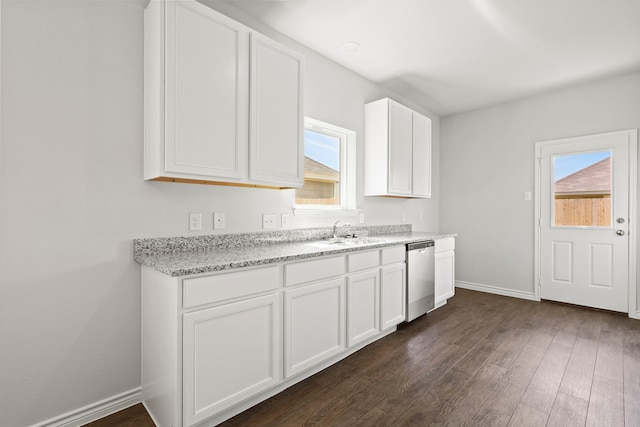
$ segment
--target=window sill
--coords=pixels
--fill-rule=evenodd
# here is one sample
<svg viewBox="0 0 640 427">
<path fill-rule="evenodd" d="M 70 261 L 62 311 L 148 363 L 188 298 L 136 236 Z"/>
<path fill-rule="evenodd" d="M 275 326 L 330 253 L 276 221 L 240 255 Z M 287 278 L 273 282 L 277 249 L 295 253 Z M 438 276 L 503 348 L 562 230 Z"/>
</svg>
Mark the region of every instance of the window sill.
<svg viewBox="0 0 640 427">
<path fill-rule="evenodd" d="M 296 216 L 357 216 L 361 213 L 361 209 L 353 209 L 331 208 L 316 208 L 294 207 L 293 214 Z"/>
</svg>

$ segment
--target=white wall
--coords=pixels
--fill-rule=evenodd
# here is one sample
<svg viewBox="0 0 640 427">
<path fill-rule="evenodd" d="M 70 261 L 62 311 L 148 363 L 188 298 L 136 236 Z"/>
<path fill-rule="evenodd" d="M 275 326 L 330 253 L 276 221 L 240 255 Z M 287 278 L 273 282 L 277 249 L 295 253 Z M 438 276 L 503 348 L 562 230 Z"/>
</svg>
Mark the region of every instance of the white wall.
<svg viewBox="0 0 640 427">
<path fill-rule="evenodd" d="M 501 292 L 527 297 L 534 295 L 534 201 L 523 201 L 523 192 L 534 190 L 534 146 L 536 142 L 640 127 L 640 72 L 578 86 L 542 95 L 462 114 L 441 118 L 441 227 L 443 231 L 454 231 L 459 233 L 456 243 L 456 280 L 486 287 L 495 287 Z"/>
<path fill-rule="evenodd" d="M 295 49 L 304 55 L 306 60 L 305 99 L 305 114 L 309 117 L 356 131 L 358 136 L 357 147 L 357 206 L 365 211 L 366 224 L 397 224 L 401 222 L 402 212 L 406 212 L 406 222 L 412 224 L 414 230 L 423 231 L 438 230 L 439 198 L 439 142 L 440 128 L 439 117 L 419 106 L 401 98 L 349 71 L 326 58 L 273 30 L 251 16 L 223 1 L 215 0 L 199 0 L 203 3 L 262 33 Z M 433 123 L 433 191 L 431 200 L 375 198 L 363 198 L 363 147 L 364 125 L 364 103 L 388 96 L 432 118 Z M 332 225 L 336 218 L 310 219 L 306 217 L 296 217 L 293 221 L 297 227 Z M 285 206 L 290 207 L 293 203 L 293 196 L 288 196 Z M 358 218 L 344 218 L 353 223 L 357 223 Z"/>
<path fill-rule="evenodd" d="M 187 235 L 188 212 L 203 212 L 205 233 L 213 233 L 211 212 L 226 211 L 227 232 L 259 231 L 261 212 L 291 212 L 294 191 L 271 190 L 145 182 L 142 178 L 143 94 L 143 8 L 146 1 L 2 0 L 2 130 L 0 146 L 0 378 L 3 392 L 0 401 L 0 426 L 24 426 L 43 421 L 128 391 L 135 391 L 140 385 L 140 268 L 133 260 L 132 239 L 139 237 Z M 439 206 L 438 151 L 439 118 L 414 105 L 408 104 L 434 119 L 434 198 L 430 200 L 363 199 L 362 194 L 363 103 L 386 96 L 397 98 L 368 81 L 262 27 L 261 30 L 302 51 L 307 57 L 305 107 L 308 115 L 358 132 L 358 206 L 364 210 L 367 224 L 400 224 L 402 210 L 416 230 L 437 230 Z M 327 226 L 337 218 L 293 217 L 294 227 Z M 251 20 L 236 13 L 236 19 Z M 216 7 L 228 7 L 215 1 Z"/>
</svg>

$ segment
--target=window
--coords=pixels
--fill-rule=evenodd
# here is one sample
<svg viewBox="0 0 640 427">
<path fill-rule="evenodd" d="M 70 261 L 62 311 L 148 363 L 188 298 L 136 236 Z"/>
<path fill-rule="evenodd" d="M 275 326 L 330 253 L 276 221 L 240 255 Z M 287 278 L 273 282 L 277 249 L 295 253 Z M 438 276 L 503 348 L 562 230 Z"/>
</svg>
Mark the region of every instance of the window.
<svg viewBox="0 0 640 427">
<path fill-rule="evenodd" d="M 554 156 L 553 160 L 554 182 L 554 196 L 553 225 L 561 226 L 611 227 L 612 188 L 611 169 L 611 151 L 582 153 Z"/>
<path fill-rule="evenodd" d="M 295 197 L 296 213 L 312 213 L 320 210 L 324 213 L 331 210 L 338 211 L 355 208 L 355 148 L 356 136 L 355 132 L 333 125 L 305 117 L 304 146 L 304 188 L 297 189 Z"/>
</svg>

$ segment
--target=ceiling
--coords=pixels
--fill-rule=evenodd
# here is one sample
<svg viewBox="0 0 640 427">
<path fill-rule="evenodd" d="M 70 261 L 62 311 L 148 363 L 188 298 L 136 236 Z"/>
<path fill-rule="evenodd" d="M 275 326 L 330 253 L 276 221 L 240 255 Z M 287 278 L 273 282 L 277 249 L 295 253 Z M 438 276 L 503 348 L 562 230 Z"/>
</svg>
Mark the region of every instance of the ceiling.
<svg viewBox="0 0 640 427">
<path fill-rule="evenodd" d="M 640 70 L 640 0 L 259 0 L 227 0 L 271 27 L 363 76 L 440 115 L 446 115 L 497 104 L 574 84 Z M 360 48 L 354 52 L 345 52 L 342 47 L 347 42 L 357 42 Z"/>
</svg>

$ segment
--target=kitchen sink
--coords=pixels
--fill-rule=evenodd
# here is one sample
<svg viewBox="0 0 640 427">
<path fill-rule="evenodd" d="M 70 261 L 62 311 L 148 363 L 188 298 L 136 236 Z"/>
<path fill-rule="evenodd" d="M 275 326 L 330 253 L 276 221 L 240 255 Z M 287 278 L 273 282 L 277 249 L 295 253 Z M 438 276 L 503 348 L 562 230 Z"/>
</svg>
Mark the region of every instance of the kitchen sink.
<svg viewBox="0 0 640 427">
<path fill-rule="evenodd" d="M 316 241 L 309 243 L 312 246 L 320 248 L 333 248 L 359 246 L 370 244 L 383 243 L 386 241 L 384 239 L 364 237 L 360 238 L 333 238 L 320 241 Z"/>
</svg>

